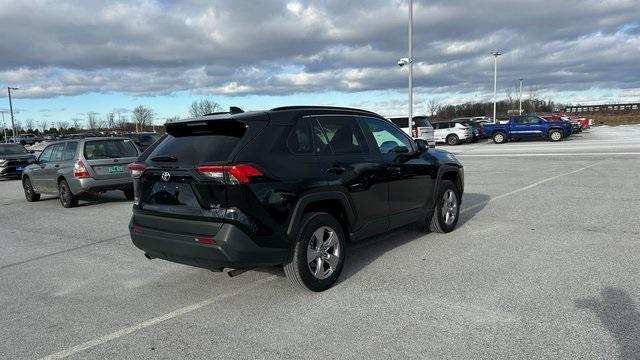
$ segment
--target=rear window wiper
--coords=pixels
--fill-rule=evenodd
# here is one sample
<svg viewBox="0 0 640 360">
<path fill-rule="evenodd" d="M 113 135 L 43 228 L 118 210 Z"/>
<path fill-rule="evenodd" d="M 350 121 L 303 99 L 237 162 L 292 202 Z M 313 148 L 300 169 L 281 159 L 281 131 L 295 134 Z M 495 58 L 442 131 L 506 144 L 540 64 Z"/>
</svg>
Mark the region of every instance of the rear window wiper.
<svg viewBox="0 0 640 360">
<path fill-rule="evenodd" d="M 178 161 L 177 157 L 173 156 L 166 156 L 162 155 L 164 156 L 157 156 L 150 159 L 151 161 L 160 162 L 176 162 Z"/>
</svg>

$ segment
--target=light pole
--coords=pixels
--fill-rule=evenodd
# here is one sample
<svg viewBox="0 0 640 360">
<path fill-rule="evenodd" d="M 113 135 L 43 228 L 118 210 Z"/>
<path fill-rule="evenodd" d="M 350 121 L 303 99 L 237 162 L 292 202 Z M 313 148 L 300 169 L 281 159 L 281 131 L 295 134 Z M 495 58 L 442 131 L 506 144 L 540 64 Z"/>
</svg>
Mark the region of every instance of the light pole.
<svg viewBox="0 0 640 360">
<path fill-rule="evenodd" d="M 409 134 L 412 135 L 413 133 L 413 0 L 409 0 L 409 18 L 408 31 L 409 63 L 409 74 L 408 85 L 409 89 L 408 110 L 408 118 Z"/>
<path fill-rule="evenodd" d="M 523 78 L 520 78 L 519 81 L 519 115 L 522 115 L 522 94 Z"/>
<path fill-rule="evenodd" d="M 7 112 L 4 110 L 0 110 L 0 113 L 2 113 L 2 125 L 4 133 L 4 139 L 5 143 L 8 143 L 7 131 L 5 121 L 4 114 Z"/>
<path fill-rule="evenodd" d="M 498 56 L 502 56 L 502 52 L 496 50 L 491 53 L 494 57 L 494 81 L 493 108 L 493 122 L 496 123 L 497 121 L 496 117 L 497 90 L 497 62 Z"/>
<path fill-rule="evenodd" d="M 15 142 L 16 134 L 16 130 L 15 126 L 14 117 L 12 106 L 11 90 L 18 90 L 18 88 L 16 87 L 7 87 L 9 101 L 11 118 L 12 126 L 12 135 Z"/>
</svg>

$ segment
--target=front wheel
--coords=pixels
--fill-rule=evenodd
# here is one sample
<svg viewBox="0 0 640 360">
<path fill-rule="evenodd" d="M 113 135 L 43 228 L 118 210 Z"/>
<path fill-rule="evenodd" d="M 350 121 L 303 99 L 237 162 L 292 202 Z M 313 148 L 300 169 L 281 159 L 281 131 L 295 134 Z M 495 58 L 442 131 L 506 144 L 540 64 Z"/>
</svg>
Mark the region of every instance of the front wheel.
<svg viewBox="0 0 640 360">
<path fill-rule="evenodd" d="M 28 177 L 23 180 L 23 187 L 25 195 L 26 200 L 29 202 L 34 202 L 40 200 L 40 194 L 35 192 L 34 188 L 33 187 L 29 178 Z"/>
<path fill-rule="evenodd" d="M 78 205 L 78 197 L 72 193 L 67 182 L 64 179 L 59 182 L 58 188 L 60 201 L 63 207 L 70 208 L 74 207 Z"/>
<path fill-rule="evenodd" d="M 445 233 L 453 231 L 457 224 L 459 216 L 461 199 L 460 194 L 454 183 L 448 180 L 443 180 L 440 185 L 437 193 L 435 209 L 432 216 L 426 219 L 426 224 L 432 232 Z"/>
<path fill-rule="evenodd" d="M 549 137 L 552 142 L 556 142 L 562 140 L 563 136 L 561 131 L 559 130 L 553 130 L 549 132 Z"/>
<path fill-rule="evenodd" d="M 345 236 L 341 224 L 332 216 L 326 213 L 313 212 L 305 215 L 293 245 L 291 261 L 284 266 L 285 273 L 291 284 L 297 287 L 317 292 L 324 291 L 333 285 L 341 273 L 345 257 Z"/>
</svg>

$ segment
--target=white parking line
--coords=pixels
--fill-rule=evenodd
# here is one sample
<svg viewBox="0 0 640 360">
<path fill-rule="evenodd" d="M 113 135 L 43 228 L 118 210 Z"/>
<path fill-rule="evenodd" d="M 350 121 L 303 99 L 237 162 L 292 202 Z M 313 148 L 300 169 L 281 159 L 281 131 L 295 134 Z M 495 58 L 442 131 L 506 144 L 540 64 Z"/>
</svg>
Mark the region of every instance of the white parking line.
<svg viewBox="0 0 640 360">
<path fill-rule="evenodd" d="M 579 172 L 597 165 L 601 163 L 600 161 L 589 165 L 573 171 L 547 178 L 526 186 L 495 197 L 491 198 L 490 199 L 471 206 L 460 210 L 461 214 L 485 205 L 492 201 L 512 195 L 532 188 L 547 182 L 569 175 Z"/>
<path fill-rule="evenodd" d="M 277 274 L 254 282 L 248 286 L 229 293 L 220 294 L 197 303 L 180 308 L 165 314 L 139 323 L 116 331 L 111 333 L 91 340 L 56 353 L 45 356 L 40 360 L 45 360 L 62 359 L 116 339 L 140 330 L 180 316 L 210 305 L 221 300 L 238 295 L 277 278 Z"/>
<path fill-rule="evenodd" d="M 601 153 L 505 153 L 483 154 L 468 154 L 464 153 L 454 154 L 455 156 L 466 157 L 532 157 L 555 156 L 607 156 L 636 155 L 640 155 L 640 152 L 617 152 L 605 153 L 599 152 Z"/>
</svg>

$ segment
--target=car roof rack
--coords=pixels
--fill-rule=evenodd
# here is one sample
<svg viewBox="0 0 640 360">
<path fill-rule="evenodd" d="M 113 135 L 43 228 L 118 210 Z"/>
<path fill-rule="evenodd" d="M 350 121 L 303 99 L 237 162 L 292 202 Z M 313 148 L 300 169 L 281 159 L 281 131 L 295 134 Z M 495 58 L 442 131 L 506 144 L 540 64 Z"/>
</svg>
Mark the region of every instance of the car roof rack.
<svg viewBox="0 0 640 360">
<path fill-rule="evenodd" d="M 378 117 L 379 115 L 371 111 L 356 108 L 329 106 L 304 105 L 296 105 L 294 106 L 286 106 L 273 108 L 269 111 L 280 111 L 295 110 L 316 109 L 335 110 L 339 110 L 357 112 L 370 114 Z"/>
</svg>

